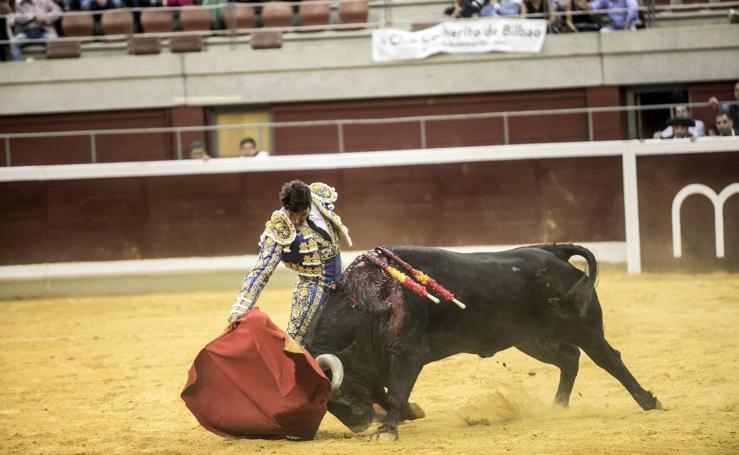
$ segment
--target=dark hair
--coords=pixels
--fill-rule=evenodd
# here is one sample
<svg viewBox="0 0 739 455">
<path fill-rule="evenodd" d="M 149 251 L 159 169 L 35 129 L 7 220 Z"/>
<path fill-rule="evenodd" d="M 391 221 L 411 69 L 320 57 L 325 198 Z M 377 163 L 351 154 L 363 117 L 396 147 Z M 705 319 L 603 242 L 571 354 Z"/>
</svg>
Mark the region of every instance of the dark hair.
<svg viewBox="0 0 739 455">
<path fill-rule="evenodd" d="M 201 148 L 205 149 L 206 147 L 206 145 L 204 141 L 197 140 L 191 142 L 190 147 L 191 151 L 193 149 Z"/>
<path fill-rule="evenodd" d="M 256 147 L 256 143 L 254 139 L 250 137 L 244 137 L 240 142 L 240 146 L 242 146 L 246 143 L 250 143 L 249 142 L 255 147 Z"/>
<path fill-rule="evenodd" d="M 298 212 L 310 207 L 312 199 L 310 187 L 305 183 L 299 180 L 294 180 L 284 184 L 280 192 L 280 199 L 283 207 L 292 212 Z"/>
</svg>

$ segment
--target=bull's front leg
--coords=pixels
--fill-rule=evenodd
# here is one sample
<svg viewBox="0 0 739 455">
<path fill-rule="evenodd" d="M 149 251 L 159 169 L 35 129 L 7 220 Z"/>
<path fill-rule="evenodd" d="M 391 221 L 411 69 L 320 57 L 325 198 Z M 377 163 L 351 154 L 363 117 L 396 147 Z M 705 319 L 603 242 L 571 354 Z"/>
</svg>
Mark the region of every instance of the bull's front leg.
<svg viewBox="0 0 739 455">
<path fill-rule="evenodd" d="M 408 399 L 423 366 L 419 353 L 412 353 L 404 349 L 392 353 L 387 378 L 387 393 L 383 405 L 388 413 L 373 436 L 378 440 L 387 441 L 394 441 L 398 439 L 397 425 L 402 412 L 408 408 Z"/>
</svg>

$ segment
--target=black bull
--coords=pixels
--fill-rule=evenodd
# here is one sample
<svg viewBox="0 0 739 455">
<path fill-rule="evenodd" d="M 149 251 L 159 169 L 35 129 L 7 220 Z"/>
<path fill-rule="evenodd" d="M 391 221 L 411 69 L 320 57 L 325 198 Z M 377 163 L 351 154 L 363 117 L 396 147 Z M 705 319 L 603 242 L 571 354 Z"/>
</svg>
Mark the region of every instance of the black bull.
<svg viewBox="0 0 739 455">
<path fill-rule="evenodd" d="M 513 346 L 540 361 L 558 366 L 561 373 L 554 403 L 567 407 L 578 369 L 580 348 L 598 365 L 619 380 L 644 410 L 660 408 L 660 403 L 651 392 L 642 388 L 623 363 L 618 352 L 604 338 L 601 307 L 594 286 L 597 274 L 597 263 L 589 250 L 577 245 L 555 244 L 519 248 L 499 253 L 456 253 L 439 249 L 411 247 L 394 247 L 389 249 L 403 260 L 435 279 L 467 306 L 465 310 L 446 300 L 437 304 L 410 292 L 363 256 L 353 262 L 312 322 L 305 340 L 306 346 L 313 355 L 340 361 L 344 373 L 340 388 L 335 380 L 328 410 L 353 431 L 364 431 L 375 418 L 373 403 L 379 404 L 388 412 L 376 435 L 389 439 L 397 438 L 397 420 L 415 418 L 408 399 L 419 374 L 425 364 L 459 353 L 471 353 L 486 357 Z M 585 274 L 567 261 L 577 254 L 587 260 L 589 274 Z"/>
</svg>

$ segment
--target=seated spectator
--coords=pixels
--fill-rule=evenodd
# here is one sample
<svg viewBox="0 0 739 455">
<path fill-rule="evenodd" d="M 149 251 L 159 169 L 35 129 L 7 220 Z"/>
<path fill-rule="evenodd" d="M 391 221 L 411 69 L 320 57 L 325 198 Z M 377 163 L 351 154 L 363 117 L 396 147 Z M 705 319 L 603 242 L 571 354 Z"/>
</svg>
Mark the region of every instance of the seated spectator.
<svg viewBox="0 0 739 455">
<path fill-rule="evenodd" d="M 732 121 L 734 125 L 739 125 L 739 105 L 735 104 L 724 103 L 720 103 L 716 97 L 712 97 L 707 101 L 715 111 L 717 115 L 722 112 L 726 113 Z M 734 89 L 734 97 L 735 101 L 739 102 L 739 82 L 736 82 Z"/>
<path fill-rule="evenodd" d="M 479 16 L 482 4 L 478 2 L 482 0 L 454 0 L 454 5 L 449 7 L 444 10 L 445 19 L 470 18 Z"/>
<path fill-rule="evenodd" d="M 54 24 L 61 16 L 61 9 L 53 0 L 16 0 L 15 10 L 17 14 L 15 18 L 15 25 L 20 31 L 13 39 L 10 47 L 11 59 L 17 61 L 22 59 L 22 55 L 21 48 L 30 40 L 43 39 L 47 40 L 58 36 L 55 29 Z"/>
<path fill-rule="evenodd" d="M 571 11 L 572 9 L 572 4 L 571 0 L 551 0 L 551 5 L 552 17 L 550 21 L 549 31 L 556 33 L 571 32 L 575 32 L 577 31 L 573 22 Z M 528 4 L 527 3 L 527 14 L 532 12 L 528 9 Z"/>
<path fill-rule="evenodd" d="M 516 17 L 525 18 L 527 13 L 525 5 L 521 0 L 492 0 L 482 8 L 480 12 L 480 17 L 492 17 L 496 16 L 507 17 Z"/>
<path fill-rule="evenodd" d="M 636 30 L 638 17 L 638 5 L 637 0 L 594 0 L 590 5 L 590 9 L 595 10 L 607 10 L 607 14 L 609 19 L 609 25 L 601 28 L 601 31 L 628 30 Z"/>
<path fill-rule="evenodd" d="M 256 143 L 254 139 L 250 137 L 244 137 L 240 142 L 240 153 L 241 157 L 247 157 L 264 158 L 270 156 L 269 152 L 262 150 L 258 150 Z"/>
<path fill-rule="evenodd" d="M 190 155 L 191 159 L 201 159 L 204 161 L 211 159 L 207 151 L 205 143 L 202 141 L 193 141 L 190 146 Z"/>
<path fill-rule="evenodd" d="M 694 120 L 694 126 L 689 127 L 689 132 L 692 136 L 699 137 L 705 136 L 705 124 L 700 120 Z M 692 118 L 688 107 L 684 105 L 679 105 L 675 107 L 675 117 L 690 119 Z M 655 132 L 652 138 L 669 138 L 673 136 L 673 128 L 669 126 L 663 130 Z"/>
<path fill-rule="evenodd" d="M 211 27 L 214 30 L 225 29 L 226 27 L 224 15 L 224 8 L 228 2 L 228 0 L 202 0 L 198 3 L 203 6 L 213 6 L 212 10 Z M 262 7 L 258 7 L 256 11 L 259 15 Z M 261 15 L 258 16 L 258 21 L 261 21 Z"/>
<path fill-rule="evenodd" d="M 689 132 L 689 128 L 695 126 L 693 119 L 680 117 L 674 117 L 667 120 L 667 125 L 672 127 L 673 134 L 669 137 L 663 139 L 676 138 L 689 138 L 694 140 L 696 138 Z"/>
<path fill-rule="evenodd" d="M 530 19 L 533 14 L 533 18 L 540 19 L 547 19 L 549 24 L 553 24 L 557 17 L 553 13 L 553 9 L 552 0 L 525 0 L 523 1 Z"/>
<path fill-rule="evenodd" d="M 83 11 L 99 11 L 103 10 L 123 8 L 124 4 L 123 0 L 79 0 L 80 8 Z"/>
<path fill-rule="evenodd" d="M 734 128 L 734 124 L 732 120 L 727 113 L 722 112 L 717 114 L 715 120 L 716 128 L 716 132 L 718 136 L 737 136 L 737 132 Z"/>
<path fill-rule="evenodd" d="M 600 31 L 600 20 L 594 17 L 590 14 L 585 13 L 591 9 L 588 0 L 572 0 L 570 5 L 571 7 L 570 15 L 575 28 L 577 32 L 594 31 Z"/>
</svg>

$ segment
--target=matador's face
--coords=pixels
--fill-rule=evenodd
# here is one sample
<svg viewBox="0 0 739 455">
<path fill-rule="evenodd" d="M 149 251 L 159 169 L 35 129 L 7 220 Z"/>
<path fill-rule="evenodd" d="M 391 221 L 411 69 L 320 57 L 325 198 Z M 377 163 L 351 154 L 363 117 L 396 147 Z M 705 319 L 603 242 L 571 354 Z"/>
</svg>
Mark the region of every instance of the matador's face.
<svg viewBox="0 0 739 455">
<path fill-rule="evenodd" d="M 290 219 L 296 227 L 301 226 L 307 219 L 310 213 L 310 207 L 309 207 L 301 211 L 294 211 L 288 210 L 288 215 Z"/>
</svg>

